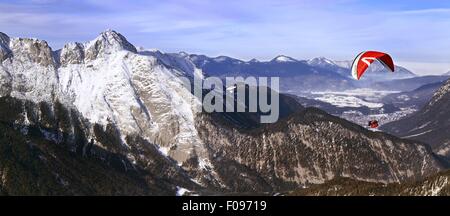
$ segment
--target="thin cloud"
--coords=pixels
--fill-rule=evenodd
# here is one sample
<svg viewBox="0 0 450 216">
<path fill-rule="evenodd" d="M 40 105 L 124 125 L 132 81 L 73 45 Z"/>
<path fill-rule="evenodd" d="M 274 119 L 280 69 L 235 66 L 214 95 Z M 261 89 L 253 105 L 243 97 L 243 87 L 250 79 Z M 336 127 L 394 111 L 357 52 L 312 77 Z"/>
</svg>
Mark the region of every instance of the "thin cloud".
<svg viewBox="0 0 450 216">
<path fill-rule="evenodd" d="M 443 14 L 450 14 L 450 8 L 432 8 L 428 9 L 412 10 L 408 10 L 391 12 L 392 14 L 405 15 L 424 15 Z"/>
</svg>

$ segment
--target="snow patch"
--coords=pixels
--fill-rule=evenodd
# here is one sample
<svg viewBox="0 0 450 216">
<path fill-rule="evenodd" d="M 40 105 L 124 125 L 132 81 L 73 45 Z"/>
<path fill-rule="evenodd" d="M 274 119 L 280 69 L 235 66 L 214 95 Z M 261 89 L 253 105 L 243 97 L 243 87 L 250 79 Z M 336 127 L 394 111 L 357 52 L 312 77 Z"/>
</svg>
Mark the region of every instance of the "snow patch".
<svg viewBox="0 0 450 216">
<path fill-rule="evenodd" d="M 433 185 L 431 191 L 431 195 L 434 196 L 438 196 L 441 190 L 446 186 L 448 182 L 448 178 L 445 178 L 443 182 L 439 185 Z"/>
<path fill-rule="evenodd" d="M 428 130 L 420 133 L 415 134 L 402 137 L 403 138 L 409 138 L 419 136 L 430 132 L 434 130 Z"/>
<path fill-rule="evenodd" d="M 282 62 L 294 62 L 298 61 L 290 57 L 282 55 L 278 56 L 271 61 Z"/>
<path fill-rule="evenodd" d="M 361 107 L 366 106 L 370 108 L 379 108 L 383 107 L 383 103 L 377 103 L 365 101 L 357 97 L 351 96 L 335 95 L 329 94 L 327 94 L 320 97 L 317 97 L 313 99 L 329 103 L 338 107 Z"/>
<path fill-rule="evenodd" d="M 177 187 L 176 196 L 184 196 L 186 193 L 191 192 L 191 191 L 185 188 L 178 186 Z"/>
<path fill-rule="evenodd" d="M 158 149 L 160 153 L 167 157 L 169 152 L 170 148 L 166 147 L 161 147 L 161 145 Z"/>
</svg>

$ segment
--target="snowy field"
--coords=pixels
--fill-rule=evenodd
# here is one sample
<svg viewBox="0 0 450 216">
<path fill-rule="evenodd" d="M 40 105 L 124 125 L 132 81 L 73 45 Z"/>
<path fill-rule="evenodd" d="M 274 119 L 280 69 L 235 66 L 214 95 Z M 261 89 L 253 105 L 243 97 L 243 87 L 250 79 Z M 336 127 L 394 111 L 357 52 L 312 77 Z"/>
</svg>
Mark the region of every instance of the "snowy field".
<svg viewBox="0 0 450 216">
<path fill-rule="evenodd" d="M 327 91 L 325 92 L 313 92 L 302 95 L 302 96 L 319 101 L 328 103 L 336 107 L 345 110 L 342 112 L 336 115 L 340 117 L 358 124 L 362 126 L 367 127 L 368 122 L 371 120 L 378 120 L 381 125 L 400 119 L 416 111 L 413 107 L 403 107 L 396 111 L 389 112 L 384 109 L 385 104 L 382 103 L 382 98 L 389 94 L 398 93 L 398 91 L 381 91 L 369 89 L 355 89 L 350 91 L 334 92 Z M 358 110 L 362 108 L 369 108 L 370 112 L 365 114 Z"/>
<path fill-rule="evenodd" d="M 380 101 L 386 95 L 394 93 L 398 93 L 398 91 L 381 91 L 364 88 L 365 89 L 357 89 L 345 91 L 337 92 L 311 92 L 310 96 L 312 100 L 313 99 L 329 103 L 338 107 L 361 107 L 366 106 L 370 108 L 380 108 L 384 105 Z"/>
</svg>

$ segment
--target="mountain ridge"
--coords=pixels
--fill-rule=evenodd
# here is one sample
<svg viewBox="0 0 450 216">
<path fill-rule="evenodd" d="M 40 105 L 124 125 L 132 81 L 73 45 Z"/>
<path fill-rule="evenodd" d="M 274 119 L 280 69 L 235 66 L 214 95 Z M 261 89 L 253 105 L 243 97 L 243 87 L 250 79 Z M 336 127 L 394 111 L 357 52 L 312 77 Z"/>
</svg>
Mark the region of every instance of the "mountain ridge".
<svg viewBox="0 0 450 216">
<path fill-rule="evenodd" d="M 394 122 L 392 122 L 382 127 L 383 130 L 398 136 L 410 139 L 417 140 L 427 143 L 431 146 L 436 153 L 448 159 L 450 158 L 450 138 L 448 134 L 450 126 L 449 118 L 447 110 L 450 105 L 449 103 L 450 99 L 450 78 L 435 92 L 431 100 L 419 111 L 409 116 Z"/>
</svg>

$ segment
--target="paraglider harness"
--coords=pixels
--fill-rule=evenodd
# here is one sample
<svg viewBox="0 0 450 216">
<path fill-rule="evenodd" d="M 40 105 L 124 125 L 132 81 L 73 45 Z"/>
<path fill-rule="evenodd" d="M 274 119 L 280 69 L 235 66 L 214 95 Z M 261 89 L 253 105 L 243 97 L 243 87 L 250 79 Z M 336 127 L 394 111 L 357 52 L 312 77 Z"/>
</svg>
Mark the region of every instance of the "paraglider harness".
<svg viewBox="0 0 450 216">
<path fill-rule="evenodd" d="M 371 120 L 368 122 L 368 126 L 371 128 L 378 128 L 379 125 L 377 120 Z"/>
</svg>

